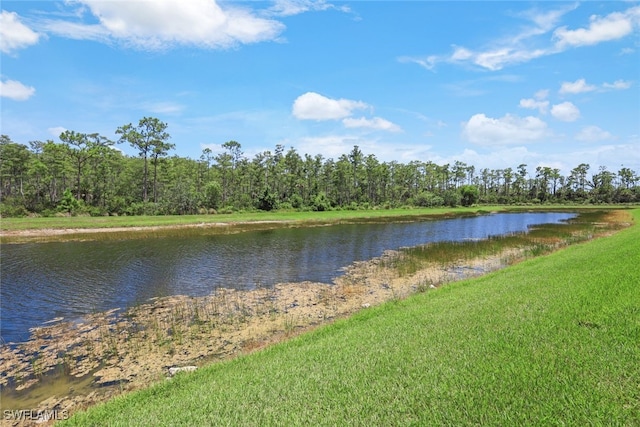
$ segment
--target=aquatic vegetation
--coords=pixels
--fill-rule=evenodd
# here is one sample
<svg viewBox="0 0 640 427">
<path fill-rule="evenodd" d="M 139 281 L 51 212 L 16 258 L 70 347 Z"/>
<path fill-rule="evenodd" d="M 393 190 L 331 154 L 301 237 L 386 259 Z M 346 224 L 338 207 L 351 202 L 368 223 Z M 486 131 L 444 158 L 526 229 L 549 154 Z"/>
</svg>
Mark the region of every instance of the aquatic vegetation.
<svg viewBox="0 0 640 427">
<path fill-rule="evenodd" d="M 457 242 L 436 242 L 409 248 L 402 248 L 399 252 L 399 256 L 391 259 L 389 266 L 397 269 L 401 275 L 411 275 L 425 266 L 434 264 L 450 267 L 465 261 L 500 254 L 505 254 L 505 263 L 509 263 L 510 253 L 514 250 L 519 250 L 527 253 L 531 256 L 538 256 L 555 250 L 559 247 L 591 239 L 595 234 L 617 230 L 625 224 L 612 218 L 607 219 L 611 214 L 607 211 L 587 211 L 581 213 L 575 218 L 564 223 L 535 225 L 531 227 L 527 233 L 515 233 L 502 236 L 491 236 L 487 239 L 477 240 L 468 240 Z"/>
</svg>

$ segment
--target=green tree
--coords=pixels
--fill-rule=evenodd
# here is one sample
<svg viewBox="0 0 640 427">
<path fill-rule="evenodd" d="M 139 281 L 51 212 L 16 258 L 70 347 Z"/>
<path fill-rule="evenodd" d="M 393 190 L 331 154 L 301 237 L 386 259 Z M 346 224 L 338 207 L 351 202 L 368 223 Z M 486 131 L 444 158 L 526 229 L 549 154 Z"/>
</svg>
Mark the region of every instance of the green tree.
<svg viewBox="0 0 640 427">
<path fill-rule="evenodd" d="M 138 150 L 140 155 L 143 159 L 143 173 L 142 194 L 143 202 L 148 202 L 148 159 L 153 154 L 156 147 L 162 147 L 170 137 L 166 130 L 168 125 L 156 118 L 149 117 L 145 117 L 139 120 L 138 124 L 135 128 L 131 123 L 120 127 L 116 130 L 116 134 L 121 135 L 119 142 L 125 142 L 130 144 L 130 146 Z"/>
<path fill-rule="evenodd" d="M 18 196 L 24 200 L 24 184 L 28 169 L 31 154 L 26 145 L 15 143 L 6 135 L 0 135 L 0 201 L 7 197 L 14 196 Z"/>
<path fill-rule="evenodd" d="M 66 130 L 59 135 L 60 140 L 68 146 L 70 155 L 73 158 L 76 170 L 76 199 L 80 200 L 82 196 L 82 190 L 81 181 L 83 173 L 83 169 L 89 159 L 97 155 L 100 147 L 104 147 L 112 144 L 112 142 L 96 133 L 90 134 L 80 133 L 73 131 Z M 85 202 L 89 195 L 85 194 Z"/>
<path fill-rule="evenodd" d="M 479 198 L 479 191 L 477 187 L 473 185 L 464 185 L 459 187 L 459 191 L 461 198 L 461 202 L 462 206 L 468 207 L 478 202 Z"/>
<path fill-rule="evenodd" d="M 158 176 L 157 172 L 160 159 L 166 157 L 169 150 L 175 148 L 174 144 L 159 140 L 154 144 L 152 151 L 151 160 L 153 167 L 153 197 L 154 203 L 158 203 L 158 193 L 157 186 Z M 167 136 L 168 139 L 168 133 Z"/>
</svg>

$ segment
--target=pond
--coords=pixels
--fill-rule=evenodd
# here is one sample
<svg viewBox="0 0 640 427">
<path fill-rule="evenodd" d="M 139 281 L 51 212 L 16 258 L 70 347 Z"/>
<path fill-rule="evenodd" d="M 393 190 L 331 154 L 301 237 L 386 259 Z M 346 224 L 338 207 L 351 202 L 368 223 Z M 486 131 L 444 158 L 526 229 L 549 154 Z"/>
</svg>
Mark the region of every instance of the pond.
<svg viewBox="0 0 640 427">
<path fill-rule="evenodd" d="M 533 213 L 504 213 L 448 219 L 340 225 L 300 228 L 283 228 L 226 235 L 211 234 L 163 237 L 110 241 L 58 242 L 3 245 L 0 255 L 1 281 L 1 337 L 4 342 L 20 342 L 29 339 L 29 329 L 56 318 L 79 319 L 86 314 L 143 303 L 151 298 L 178 294 L 193 296 L 208 295 L 220 287 L 246 289 L 279 283 L 309 281 L 329 283 L 340 274 L 342 269 L 356 261 L 368 260 L 381 255 L 384 251 L 439 241 L 458 241 L 527 231 L 530 225 L 561 222 L 576 216 L 572 213 L 537 212 Z"/>
</svg>

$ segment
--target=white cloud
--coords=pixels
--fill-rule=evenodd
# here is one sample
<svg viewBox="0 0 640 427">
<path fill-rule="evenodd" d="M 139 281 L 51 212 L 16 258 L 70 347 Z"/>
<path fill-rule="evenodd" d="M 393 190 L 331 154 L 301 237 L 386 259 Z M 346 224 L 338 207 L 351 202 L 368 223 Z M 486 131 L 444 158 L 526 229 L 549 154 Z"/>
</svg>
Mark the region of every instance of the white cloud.
<svg viewBox="0 0 640 427">
<path fill-rule="evenodd" d="M 187 2 L 177 0 L 131 1 L 77 0 L 82 4 L 87 6 L 93 16 L 99 20 L 99 24 L 87 24 L 53 20 L 45 22 L 45 29 L 66 37 L 104 41 L 111 40 L 141 49 L 158 50 L 170 48 L 175 45 L 184 45 L 215 49 L 232 47 L 238 44 L 251 43 L 276 39 L 285 27 L 280 21 L 259 17 L 251 10 L 234 6 L 222 8 L 215 0 L 191 0 Z"/>
<path fill-rule="evenodd" d="M 543 100 L 547 98 L 549 94 L 549 90 L 547 89 L 537 91 L 534 95 L 535 99 L 539 100 Z"/>
<path fill-rule="evenodd" d="M 399 126 L 385 119 L 379 117 L 375 117 L 371 119 L 368 119 L 364 117 L 358 118 L 344 118 L 343 121 L 344 126 L 348 128 L 367 128 L 375 130 L 383 130 L 393 132 L 401 132 L 402 130 Z"/>
<path fill-rule="evenodd" d="M 580 116 L 580 112 L 578 108 L 574 104 L 570 102 L 562 102 L 564 103 L 554 105 L 551 109 L 551 114 L 557 119 L 562 121 L 571 122 L 577 120 Z"/>
<path fill-rule="evenodd" d="M 580 131 L 575 137 L 575 139 L 580 141 L 587 142 L 596 142 L 613 139 L 613 135 L 608 132 L 603 130 L 597 126 L 587 126 Z"/>
<path fill-rule="evenodd" d="M 535 117 L 529 116 L 522 118 L 515 115 L 508 114 L 501 118 L 497 119 L 488 117 L 484 114 L 476 114 L 470 118 L 468 122 L 463 123 L 463 136 L 467 138 L 470 142 L 482 145 L 507 145 L 540 140 L 548 134 L 547 125 L 545 122 Z"/>
<path fill-rule="evenodd" d="M 533 109 L 538 109 L 541 114 L 546 114 L 548 110 L 549 101 L 543 100 L 545 101 L 534 99 L 529 98 L 527 99 L 521 99 L 518 105 L 522 108 Z"/>
<path fill-rule="evenodd" d="M 314 137 L 304 137 L 290 140 L 280 141 L 280 143 L 286 146 L 294 146 L 301 153 L 321 153 L 326 159 L 331 158 L 336 159 L 342 155 L 347 154 L 352 150 L 354 145 L 358 145 L 360 149 L 365 155 L 374 154 L 377 159 L 381 162 L 394 160 L 402 162 L 409 162 L 418 159 L 430 158 L 434 156 L 430 151 L 433 147 L 423 142 L 418 144 L 410 143 L 405 143 L 397 141 L 381 140 L 354 135 L 347 134 L 343 135 L 337 134 Z"/>
<path fill-rule="evenodd" d="M 67 129 L 61 126 L 57 126 L 59 127 L 52 127 L 47 129 L 48 132 L 53 136 L 57 138 L 64 132 L 68 130 Z"/>
<path fill-rule="evenodd" d="M 323 11 L 333 9 L 345 12 L 350 12 L 350 8 L 347 6 L 338 6 L 328 3 L 323 0 L 275 0 L 275 4 L 268 10 L 272 13 L 279 16 L 289 16 L 311 11 Z"/>
<path fill-rule="evenodd" d="M 331 99 L 314 92 L 307 92 L 297 98 L 294 102 L 292 112 L 297 119 L 308 120 L 333 120 L 342 119 L 351 116 L 353 111 L 357 110 L 370 108 L 368 104 L 360 101 L 356 101 L 345 99 Z"/>
<path fill-rule="evenodd" d="M 39 39 L 39 35 L 21 22 L 18 15 L 14 12 L 8 12 L 3 10 L 0 15 L 0 51 L 7 54 L 18 49 L 24 48 L 37 43 Z"/>
<path fill-rule="evenodd" d="M 579 79 L 574 82 L 563 82 L 559 91 L 562 94 L 574 94 L 587 92 L 596 90 L 596 86 L 587 84 L 585 78 Z"/>
<path fill-rule="evenodd" d="M 453 52 L 448 55 L 431 55 L 425 58 L 400 57 L 399 61 L 416 63 L 430 70 L 434 69 L 437 63 L 443 63 L 471 64 L 494 71 L 502 69 L 506 66 L 526 62 L 536 58 L 554 53 L 557 49 L 553 46 L 541 47 L 536 46 L 534 40 L 551 31 L 562 16 L 569 11 L 575 9 L 575 5 L 570 5 L 559 9 L 541 12 L 536 10 L 530 10 L 520 15 L 529 22 L 517 33 L 511 34 L 506 37 L 494 40 L 484 47 L 475 50 L 461 46 L 453 46 Z"/>
<path fill-rule="evenodd" d="M 592 16 L 588 29 L 569 30 L 565 27 L 556 28 L 552 37 L 547 36 L 556 26 L 564 14 L 576 8 L 577 4 L 573 3 L 560 9 L 542 12 L 533 9 L 520 15 L 530 22 L 518 32 L 496 39 L 481 47 L 474 49 L 461 46 L 453 46 L 451 54 L 437 55 L 431 55 L 424 57 L 401 57 L 397 59 L 401 62 L 410 62 L 415 63 L 429 70 L 434 70 L 438 63 L 469 64 L 493 71 L 500 70 L 508 66 L 528 62 L 537 58 L 560 53 L 570 48 L 587 45 L 591 45 L 606 41 L 620 39 L 633 33 L 634 29 L 640 26 L 640 6 L 633 7 L 623 12 L 615 12 L 604 17 Z"/>
<path fill-rule="evenodd" d="M 614 12 L 604 17 L 594 15 L 590 17 L 590 22 L 588 28 L 582 28 L 574 30 L 568 30 L 567 27 L 560 27 L 554 31 L 554 37 L 557 41 L 556 46 L 563 48 L 575 46 L 580 46 L 593 45 L 602 42 L 620 39 L 632 33 L 635 27 L 640 26 L 640 5 L 629 9 L 623 12 Z"/>
<path fill-rule="evenodd" d="M 351 135 L 326 135 L 328 136 L 312 137 L 304 137 L 295 142 L 295 146 L 300 152 L 307 153 L 320 153 L 326 158 L 335 158 L 350 151 L 354 145 L 359 145 L 362 150 L 363 148 L 363 142 L 359 137 Z"/>
<path fill-rule="evenodd" d="M 185 106 L 180 104 L 169 102 L 154 102 L 152 103 L 147 103 L 141 106 L 142 108 L 156 114 L 176 114 L 182 112 L 185 108 Z"/>
<path fill-rule="evenodd" d="M 617 80 L 613 83 L 603 83 L 603 87 L 609 89 L 620 90 L 624 90 L 628 89 L 632 86 L 632 82 L 628 81 L 621 80 Z"/>
<path fill-rule="evenodd" d="M 0 81 L 0 97 L 4 97 L 18 101 L 24 101 L 30 98 L 36 92 L 35 88 L 30 86 L 26 86 L 19 81 L 11 80 L 7 80 L 5 81 Z"/>
<path fill-rule="evenodd" d="M 414 63 L 419 65 L 426 69 L 431 70 L 435 69 L 436 64 L 443 61 L 443 58 L 435 55 L 431 55 L 425 58 L 420 58 L 405 56 L 398 57 L 398 61 L 402 63 Z"/>
<path fill-rule="evenodd" d="M 532 49 L 534 50 L 513 48 L 508 47 L 499 49 L 482 52 L 475 55 L 474 63 L 484 68 L 494 71 L 499 70 L 508 65 L 516 64 L 530 61 L 530 60 L 547 55 L 549 53 L 542 49 Z"/>
</svg>

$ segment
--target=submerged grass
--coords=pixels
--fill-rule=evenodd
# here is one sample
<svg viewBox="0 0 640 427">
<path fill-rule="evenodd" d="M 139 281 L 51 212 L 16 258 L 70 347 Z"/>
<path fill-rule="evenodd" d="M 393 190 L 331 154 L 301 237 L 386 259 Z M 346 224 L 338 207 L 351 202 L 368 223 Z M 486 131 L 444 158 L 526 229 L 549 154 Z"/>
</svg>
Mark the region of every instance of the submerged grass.
<svg viewBox="0 0 640 427">
<path fill-rule="evenodd" d="M 614 230 L 622 226 L 620 222 L 607 220 L 607 216 L 611 215 L 610 211 L 600 210 L 596 211 L 584 211 L 574 218 L 566 222 L 555 224 L 544 224 L 533 226 L 526 232 L 495 236 L 480 240 L 468 240 L 456 242 L 435 242 L 424 245 L 401 249 L 398 257 L 389 258 L 385 262 L 396 268 L 401 276 L 411 275 L 431 264 L 437 264 L 443 266 L 451 266 L 469 260 L 507 253 L 511 250 L 521 248 L 526 248 L 530 254 L 536 256 L 553 251 L 560 246 L 588 240 L 605 226 L 610 230 Z"/>
<path fill-rule="evenodd" d="M 504 270 L 375 307 L 260 352 L 210 366 L 138 392 L 128 394 L 74 416 L 65 425 L 381 425 L 640 425 L 640 270 L 637 266 L 640 252 L 640 209 L 633 211 L 635 225 L 612 236 L 569 247 L 549 255 L 525 261 Z"/>
</svg>

